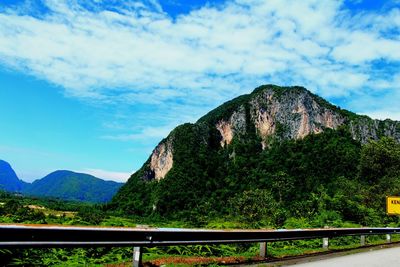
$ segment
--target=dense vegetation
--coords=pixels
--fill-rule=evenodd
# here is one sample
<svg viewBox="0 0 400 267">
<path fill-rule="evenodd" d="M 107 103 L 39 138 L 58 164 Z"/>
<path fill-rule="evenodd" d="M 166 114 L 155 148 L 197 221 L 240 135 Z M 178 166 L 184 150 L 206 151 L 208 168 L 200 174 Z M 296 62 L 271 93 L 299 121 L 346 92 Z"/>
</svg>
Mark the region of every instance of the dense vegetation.
<svg viewBox="0 0 400 267">
<path fill-rule="evenodd" d="M 2 191 L 0 191 L 0 223 L 30 223 L 49 224 L 90 225 L 96 224 L 108 216 L 102 211 L 103 207 L 100 205 L 74 201 L 68 201 L 51 198 L 26 197 L 19 194 Z M 93 219 L 97 214 L 98 218 Z"/>
<path fill-rule="evenodd" d="M 212 154 L 202 145 L 193 146 L 190 142 L 199 144 L 199 140 L 193 139 L 193 127 L 181 134 L 188 139 L 188 143 L 180 143 L 174 149 L 182 149 L 175 161 L 180 163 L 178 168 L 173 168 L 168 176 L 159 182 L 147 182 L 134 175 L 131 179 L 136 183 L 130 183 L 138 193 L 119 201 L 118 196 L 113 200 L 122 202 L 126 212 L 142 216 L 161 216 L 171 219 L 191 220 L 199 226 L 216 217 L 238 218 L 249 223 L 279 227 L 292 218 L 304 218 L 309 221 L 318 221 L 318 227 L 337 221 L 347 221 L 363 225 L 378 226 L 396 219 L 385 216 L 385 195 L 396 195 L 400 194 L 400 145 L 390 138 L 383 138 L 378 141 L 372 141 L 364 146 L 350 137 L 346 129 L 328 130 L 321 134 L 308 136 L 302 140 L 290 140 L 274 144 L 270 149 L 263 151 L 257 141 L 238 140 L 225 149 Z M 199 156 L 197 161 L 187 161 L 183 159 L 192 152 Z M 152 203 L 157 203 L 156 210 Z"/>
<path fill-rule="evenodd" d="M 114 217 L 110 214 L 105 212 L 102 206 L 93 204 L 48 198 L 25 197 L 21 195 L 7 192 L 0 191 L 0 223 L 14 223 L 72 225 L 102 225 L 135 226 L 132 220 Z M 0 249 L 0 266 L 91 266 L 102 263 L 113 263 L 120 262 L 131 257 L 131 253 L 130 249 L 91 248 L 89 249 Z"/>
</svg>

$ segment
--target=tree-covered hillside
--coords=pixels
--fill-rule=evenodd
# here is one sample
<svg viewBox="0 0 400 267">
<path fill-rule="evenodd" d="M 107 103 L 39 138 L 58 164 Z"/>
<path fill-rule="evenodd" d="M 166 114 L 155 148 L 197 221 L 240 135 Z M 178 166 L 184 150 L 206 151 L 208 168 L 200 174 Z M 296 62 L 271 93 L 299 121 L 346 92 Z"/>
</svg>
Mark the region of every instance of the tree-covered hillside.
<svg viewBox="0 0 400 267">
<path fill-rule="evenodd" d="M 385 196 L 400 194 L 400 123 L 388 120 L 378 121 L 341 109 L 300 87 L 284 88 L 273 86 L 264 86 L 256 89 L 252 94 L 242 96 L 226 103 L 209 113 L 194 124 L 185 124 L 178 127 L 156 147 L 149 159 L 140 170 L 134 173 L 113 199 L 108 207 L 130 214 L 145 216 L 161 216 L 169 218 L 192 220 L 199 223 L 218 216 L 230 216 L 248 222 L 261 222 L 268 225 L 280 226 L 292 218 L 316 219 L 322 224 L 337 220 L 354 222 L 364 225 L 376 225 L 392 220 L 385 215 Z"/>
<path fill-rule="evenodd" d="M 91 175 L 64 170 L 60 170 L 51 173 L 43 178 L 35 181 L 26 188 L 23 193 L 29 195 L 51 197 L 55 197 L 67 200 L 71 200 L 93 202 L 108 202 L 116 192 L 123 184 L 112 181 L 105 181 Z"/>
<path fill-rule="evenodd" d="M 72 200 L 97 203 L 104 203 L 110 201 L 111 199 L 122 185 L 122 183 L 111 181 L 106 181 L 88 174 L 72 172 L 72 171 L 61 170 L 53 172 L 43 178 L 35 180 L 33 183 L 27 183 L 19 179 L 9 163 L 0 159 L 0 190 L 26 195 L 42 197 L 52 197 L 67 200 Z"/>
</svg>

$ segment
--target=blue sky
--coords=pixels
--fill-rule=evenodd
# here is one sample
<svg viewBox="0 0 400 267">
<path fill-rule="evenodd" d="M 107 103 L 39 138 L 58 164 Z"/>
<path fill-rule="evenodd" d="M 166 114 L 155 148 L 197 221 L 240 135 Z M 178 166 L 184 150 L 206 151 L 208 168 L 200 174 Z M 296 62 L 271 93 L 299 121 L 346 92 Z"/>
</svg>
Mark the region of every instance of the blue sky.
<svg viewBox="0 0 400 267">
<path fill-rule="evenodd" d="M 90 173 L 102 178 L 124 181 L 144 163 L 157 143 L 179 124 L 186 122 L 194 122 L 202 115 L 227 100 L 245 93 L 262 84 L 301 85 L 340 106 L 379 119 L 400 119 L 400 2 L 396 0 L 387 1 L 359 0 L 335 1 L 303 0 L 249 0 L 219 1 L 147 0 L 143 1 L 101 0 L 8 0 L 0 2 L 0 158 L 10 162 L 21 179 L 32 181 L 60 168 Z"/>
</svg>

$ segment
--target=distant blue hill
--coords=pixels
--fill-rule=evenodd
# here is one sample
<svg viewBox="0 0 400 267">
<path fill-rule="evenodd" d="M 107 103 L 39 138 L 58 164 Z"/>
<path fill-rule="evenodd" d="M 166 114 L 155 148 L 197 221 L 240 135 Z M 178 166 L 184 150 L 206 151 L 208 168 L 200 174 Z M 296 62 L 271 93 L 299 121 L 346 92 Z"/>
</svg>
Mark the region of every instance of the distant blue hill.
<svg viewBox="0 0 400 267">
<path fill-rule="evenodd" d="M 53 172 L 42 178 L 34 181 L 33 183 L 26 183 L 20 180 L 7 162 L 0 160 L 0 188 L 6 191 L 23 193 L 24 195 L 53 197 L 67 200 L 71 200 L 100 203 L 109 201 L 123 184 L 112 181 L 106 181 L 88 174 L 74 172 L 66 170 L 60 170 Z"/>
<path fill-rule="evenodd" d="M 60 170 L 49 174 L 43 178 L 35 181 L 28 187 L 24 191 L 25 194 L 40 196 L 56 197 L 61 199 L 82 201 L 95 202 L 108 202 L 122 185 L 123 184 L 112 181 L 105 181 L 91 175 L 64 170 Z"/>
<path fill-rule="evenodd" d="M 0 160 L 0 190 L 8 191 L 13 192 L 20 192 L 24 189 L 23 188 L 28 184 L 18 178 L 15 172 L 7 161 Z"/>
</svg>

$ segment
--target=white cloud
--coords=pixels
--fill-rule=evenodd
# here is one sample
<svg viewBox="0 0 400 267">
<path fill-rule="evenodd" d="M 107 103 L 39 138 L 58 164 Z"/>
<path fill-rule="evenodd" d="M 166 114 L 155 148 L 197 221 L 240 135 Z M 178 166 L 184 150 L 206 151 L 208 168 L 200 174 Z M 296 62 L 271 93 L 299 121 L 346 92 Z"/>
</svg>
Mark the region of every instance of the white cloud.
<svg viewBox="0 0 400 267">
<path fill-rule="evenodd" d="M 146 127 L 142 129 L 137 133 L 120 134 L 114 135 L 109 135 L 103 136 L 104 139 L 115 140 L 125 141 L 129 140 L 138 141 L 153 140 L 155 139 L 160 140 L 168 135 L 173 129 L 177 124 L 171 124 L 171 125 L 156 127 Z"/>
<path fill-rule="evenodd" d="M 348 43 L 342 44 L 334 48 L 332 54 L 335 59 L 353 64 L 364 64 L 371 60 L 384 59 L 388 59 L 392 61 L 400 61 L 400 42 L 395 40 L 387 40 L 383 39 L 378 36 L 374 36 L 369 33 L 361 32 L 353 32 L 348 38 Z"/>
<path fill-rule="evenodd" d="M 133 172 L 121 172 L 111 171 L 99 169 L 94 169 L 88 168 L 86 169 L 85 169 L 77 171 L 75 172 L 91 174 L 96 177 L 106 180 L 110 180 L 118 182 L 126 182 Z"/>
<path fill-rule="evenodd" d="M 400 60 L 400 44 L 398 33 L 399 9 L 392 8 L 384 14 L 366 12 L 354 15 L 347 11 L 341 1 L 247 0 L 231 1 L 217 7 L 209 5 L 173 19 L 163 12 L 160 3 L 154 0 L 141 3 L 137 1 L 120 2 L 111 9 L 105 6 L 106 1 L 87 1 L 47 0 L 42 2 L 50 11 L 39 16 L 33 16 L 34 11 L 27 8 L 0 11 L 0 63 L 7 67 L 16 69 L 63 87 L 67 95 L 107 103 L 121 103 L 159 105 L 166 113 L 169 109 L 175 112 L 161 127 L 167 127 L 177 121 L 176 116 L 182 116 L 181 107 L 186 107 L 185 117 L 193 118 L 225 100 L 248 91 L 262 83 L 275 83 L 283 85 L 304 85 L 323 96 L 345 97 L 362 92 L 367 94 L 379 79 L 381 90 L 394 92 L 393 77 L 397 74 Z M 391 65 L 395 71 L 382 74 L 376 60 Z M 139 137 L 141 133 L 124 135 L 135 139 Z M 96 7 L 91 9 L 85 8 L 82 3 Z M 175 109 L 176 101 L 181 106 Z"/>
</svg>

